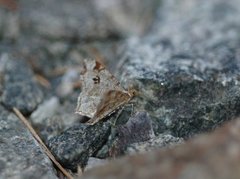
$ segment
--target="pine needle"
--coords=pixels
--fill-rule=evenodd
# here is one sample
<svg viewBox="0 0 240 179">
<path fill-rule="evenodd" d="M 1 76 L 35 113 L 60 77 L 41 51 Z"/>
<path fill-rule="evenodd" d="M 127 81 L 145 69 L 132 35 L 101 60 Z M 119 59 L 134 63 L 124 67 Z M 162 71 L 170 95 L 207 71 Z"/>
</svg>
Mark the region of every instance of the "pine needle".
<svg viewBox="0 0 240 179">
<path fill-rule="evenodd" d="M 23 115 L 18 109 L 14 107 L 13 110 L 17 116 L 24 124 L 26 126 L 33 136 L 37 141 L 45 152 L 46 154 L 52 161 L 63 174 L 69 179 L 73 179 L 73 178 L 69 172 L 67 172 L 55 158 L 47 147 L 38 135 L 31 125 Z"/>
</svg>

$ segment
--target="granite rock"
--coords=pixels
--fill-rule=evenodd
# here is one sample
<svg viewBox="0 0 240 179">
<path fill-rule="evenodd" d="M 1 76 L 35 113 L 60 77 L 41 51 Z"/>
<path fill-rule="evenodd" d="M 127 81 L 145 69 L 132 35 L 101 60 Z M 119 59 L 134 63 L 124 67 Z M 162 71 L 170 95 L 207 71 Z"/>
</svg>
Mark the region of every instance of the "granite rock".
<svg viewBox="0 0 240 179">
<path fill-rule="evenodd" d="M 145 112 L 139 112 L 132 116 L 127 122 L 127 123 L 122 125 L 116 126 L 116 138 L 113 146 L 110 150 L 113 156 L 114 155 L 115 156 L 124 153 L 128 145 L 135 143 L 147 141 L 155 136 L 153 130 L 152 124 L 148 114 Z"/>
<path fill-rule="evenodd" d="M 60 105 L 60 101 L 58 97 L 54 96 L 49 99 L 47 99 L 41 104 L 38 107 L 31 115 L 29 119 L 36 130 L 37 130 L 43 141 L 47 141 L 51 138 L 59 135 L 70 127 L 73 126 L 81 121 L 82 117 L 74 113 L 75 106 L 75 102 L 76 103 L 74 99 L 78 99 L 77 98 L 78 93 L 74 93 L 67 99 L 65 99 Z"/>
<path fill-rule="evenodd" d="M 159 16 L 155 22 L 151 33 L 143 38 L 132 38 L 126 41 L 125 47 L 120 51 L 121 57 L 118 67 L 118 75 L 125 86 L 132 86 L 139 92 L 135 99 L 135 111 L 147 111 L 153 120 L 155 134 L 168 133 L 176 137 L 182 137 L 187 138 L 202 132 L 211 130 L 225 121 L 235 117 L 239 114 L 240 101 L 239 74 L 239 32 L 240 28 L 236 25 L 240 14 L 240 10 L 238 7 L 238 1 L 229 1 L 227 2 L 219 0 L 208 2 L 191 1 L 163 1 L 159 10 Z M 215 19 L 220 12 L 222 18 Z M 221 14 L 219 9 L 224 9 Z"/>
<path fill-rule="evenodd" d="M 101 122 L 95 125 L 90 126 L 83 124 L 78 124 L 66 130 L 61 134 L 57 136 L 51 138 L 48 142 L 48 146 L 51 151 L 63 166 L 72 170 L 76 171 L 78 166 L 81 166 L 83 169 L 86 165 L 89 157 L 90 157 L 105 143 L 110 132 L 110 127 L 109 123 L 101 123 Z"/>
<path fill-rule="evenodd" d="M 45 154 L 44 152 L 25 126 L 21 122 L 16 116 L 4 108 L 5 107 L 0 106 L 0 178 L 23 178 L 27 179 L 34 178 L 46 178 L 57 179 L 56 172 L 49 158 Z"/>
</svg>

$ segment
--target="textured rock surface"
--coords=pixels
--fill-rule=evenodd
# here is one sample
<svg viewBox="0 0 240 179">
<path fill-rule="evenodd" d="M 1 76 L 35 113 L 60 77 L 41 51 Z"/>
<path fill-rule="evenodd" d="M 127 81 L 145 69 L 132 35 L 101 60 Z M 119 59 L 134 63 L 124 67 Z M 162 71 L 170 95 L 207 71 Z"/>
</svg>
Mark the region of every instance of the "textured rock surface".
<svg viewBox="0 0 240 179">
<path fill-rule="evenodd" d="M 89 157 L 91 156 L 105 143 L 110 132 L 110 125 L 107 123 L 101 123 L 91 126 L 89 126 L 82 124 L 75 125 L 75 126 L 65 131 L 60 135 L 52 138 L 48 141 L 48 145 L 50 149 L 59 161 L 66 167 L 76 171 L 78 164 L 82 167 L 84 167 L 87 163 Z"/>
<path fill-rule="evenodd" d="M 189 137 L 195 134 L 213 129 L 222 122 L 231 118 L 239 114 L 240 101 L 239 74 L 239 27 L 236 25 L 240 14 L 239 8 L 235 7 L 238 3 L 234 1 L 227 3 L 224 1 L 164 1 L 159 11 L 159 18 L 156 22 L 151 34 L 142 39 L 135 38 L 128 41 L 123 51 L 122 60 L 119 65 L 119 70 L 122 81 L 127 85 L 133 85 L 139 91 L 139 95 L 136 100 L 135 110 L 145 110 L 149 112 L 154 119 L 155 133 L 162 133 L 167 131 L 171 134 L 177 137 Z M 201 16 L 199 16 L 199 12 L 201 8 Z M 217 17 L 220 12 L 221 18 Z"/>
<path fill-rule="evenodd" d="M 49 178 L 53 179 L 56 178 L 56 172 L 51 162 L 47 156 L 43 152 L 38 144 L 26 128 L 15 115 L 11 113 L 1 106 L 0 107 L 0 178 L 23 178 L 27 179 L 34 178 Z"/>
<path fill-rule="evenodd" d="M 221 179 L 232 178 L 236 179 L 240 177 L 239 169 L 240 170 L 239 164 L 240 154 L 240 120 L 238 119 L 230 123 L 219 129 L 212 134 L 205 134 L 182 145 L 173 149 L 164 150 L 160 150 L 144 155 L 139 155 L 123 158 L 110 163 L 105 166 L 94 169 L 86 172 L 82 178 L 86 179 L 89 178 L 93 179 L 96 178 L 160 178 L 174 179 L 179 178 L 189 179 L 194 178 L 198 179 L 205 178 L 212 179 L 219 178 Z"/>
<path fill-rule="evenodd" d="M 72 98 L 68 98 L 70 99 L 64 101 L 64 103 L 60 104 L 60 100 L 55 96 L 47 100 L 46 100 L 41 104 L 38 107 L 30 116 L 30 120 L 35 128 L 38 130 L 39 134 L 44 141 L 46 141 L 53 137 L 60 135 L 63 132 L 70 127 L 74 125 L 80 121 L 80 117 L 74 113 L 75 106 L 75 102 L 74 97 L 76 99 L 78 94 L 74 95 L 72 93 Z"/>
<path fill-rule="evenodd" d="M 14 107 L 18 108 L 20 111 L 26 114 L 32 112 L 43 99 L 43 94 L 41 90 L 35 80 L 32 72 L 28 65 L 22 60 L 14 58 L 13 56 L 9 56 L 8 54 L 2 54 L 0 60 L 0 65 L 2 77 L 3 89 L 0 99 L 1 103 L 9 109 L 11 109 Z"/>
<path fill-rule="evenodd" d="M 151 120 L 146 112 L 139 112 L 130 118 L 126 124 L 117 126 L 116 129 L 116 140 L 114 145 L 112 151 L 113 154 L 111 155 L 119 155 L 120 153 L 124 153 L 128 145 L 135 143 L 142 142 L 146 141 L 154 137 L 154 134 L 152 126 Z"/>
</svg>

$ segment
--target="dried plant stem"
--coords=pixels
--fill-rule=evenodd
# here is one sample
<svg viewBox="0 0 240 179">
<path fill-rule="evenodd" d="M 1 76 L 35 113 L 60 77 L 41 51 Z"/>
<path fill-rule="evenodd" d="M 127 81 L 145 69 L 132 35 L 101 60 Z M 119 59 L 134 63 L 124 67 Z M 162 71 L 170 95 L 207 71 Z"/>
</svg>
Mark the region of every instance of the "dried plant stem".
<svg viewBox="0 0 240 179">
<path fill-rule="evenodd" d="M 51 84 L 50 83 L 46 78 L 41 75 L 37 74 L 35 74 L 35 77 L 38 82 L 43 86 L 49 89 L 51 88 Z"/>
<path fill-rule="evenodd" d="M 67 172 L 55 158 L 47 147 L 36 132 L 31 125 L 23 115 L 18 109 L 14 107 L 13 110 L 17 116 L 24 124 L 26 126 L 33 136 L 37 141 L 45 152 L 46 154 L 52 161 L 63 174 L 69 179 L 73 179 L 73 178 L 69 172 Z"/>
</svg>

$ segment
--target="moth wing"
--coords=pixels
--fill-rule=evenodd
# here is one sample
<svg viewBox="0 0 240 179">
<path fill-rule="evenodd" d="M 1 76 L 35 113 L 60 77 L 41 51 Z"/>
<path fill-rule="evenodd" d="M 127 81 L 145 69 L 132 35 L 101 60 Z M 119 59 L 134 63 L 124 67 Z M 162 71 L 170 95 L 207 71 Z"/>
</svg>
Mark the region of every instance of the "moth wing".
<svg viewBox="0 0 240 179">
<path fill-rule="evenodd" d="M 92 125 L 96 123 L 108 115 L 109 115 L 115 111 L 118 108 L 128 102 L 131 98 L 131 96 L 126 92 L 114 90 L 109 90 L 111 91 L 106 92 L 103 97 L 101 101 L 97 107 L 97 110 L 95 114 L 87 123 Z"/>
</svg>

